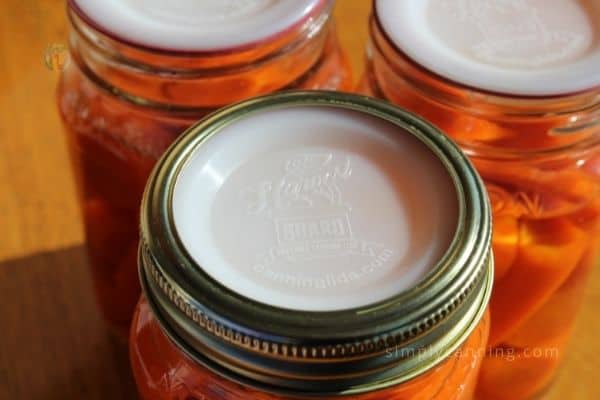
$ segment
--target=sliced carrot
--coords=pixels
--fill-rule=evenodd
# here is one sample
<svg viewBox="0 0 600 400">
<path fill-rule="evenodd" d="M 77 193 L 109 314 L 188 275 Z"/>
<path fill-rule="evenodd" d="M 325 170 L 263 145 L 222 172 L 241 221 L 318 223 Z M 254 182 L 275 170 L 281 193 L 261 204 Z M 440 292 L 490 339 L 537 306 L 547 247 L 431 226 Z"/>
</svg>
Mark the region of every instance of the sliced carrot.
<svg viewBox="0 0 600 400">
<path fill-rule="evenodd" d="M 130 211 L 119 209 L 109 206 L 103 199 L 94 198 L 86 200 L 83 206 L 84 219 L 85 223 L 87 248 L 94 267 L 111 274 L 118 264 L 118 260 L 131 244 L 137 240 L 137 215 Z"/>
<path fill-rule="evenodd" d="M 517 256 L 518 245 L 519 241 L 519 220 L 513 217 L 506 215 L 496 215 L 493 220 L 493 236 L 492 241 L 494 261 L 494 279 L 496 283 L 503 278 L 514 263 Z"/>
<path fill-rule="evenodd" d="M 81 134 L 76 136 L 77 143 L 83 153 L 81 157 L 78 159 L 84 193 L 86 197 L 94 197 L 101 198 L 113 206 L 121 208 L 137 208 L 144 186 L 138 176 L 138 163 L 132 162 L 133 152 L 126 148 L 122 144 L 116 143 L 114 139 L 100 135 L 90 136 L 86 134 Z"/>
<path fill-rule="evenodd" d="M 120 329 L 123 336 L 127 338 L 127 330 L 130 316 L 140 291 L 136 270 L 136 252 L 138 236 L 136 218 L 129 210 L 119 210 L 108 206 L 106 202 L 98 199 L 89 199 L 84 206 L 86 241 L 93 281 L 98 299 L 105 317 Z"/>
<path fill-rule="evenodd" d="M 440 390 L 428 399 L 444 399 L 471 400 L 475 391 L 478 375 L 485 353 L 485 349 L 489 332 L 489 312 L 486 312 L 481 321 L 479 326 L 471 335 L 460 351 L 460 355 L 454 355 L 459 358 L 452 372 L 441 386 Z"/>
<path fill-rule="evenodd" d="M 588 158 L 585 162 L 583 166 L 583 169 L 591 175 L 596 177 L 600 177 L 600 151 L 597 151 L 597 152 Z"/>
<path fill-rule="evenodd" d="M 577 140 L 577 135 L 557 135 L 552 133 L 553 128 L 562 124 L 565 120 L 557 119 L 546 119 L 539 118 L 535 119 L 522 120 L 518 122 L 504 122 L 501 124 L 502 128 L 517 133 L 514 135 L 501 138 L 493 143 L 496 146 L 505 148 L 537 150 L 560 147 L 572 143 Z"/>
<path fill-rule="evenodd" d="M 137 260 L 138 248 L 137 243 L 133 243 L 122 256 L 118 263 L 118 266 L 113 277 L 113 287 L 105 295 L 111 298 L 111 305 L 106 313 L 110 314 L 109 319 L 114 322 L 121 331 L 120 333 L 127 337 L 130 321 L 134 310 L 140 295 L 141 290 L 138 275 Z"/>
<path fill-rule="evenodd" d="M 588 244 L 588 239 L 586 233 L 564 218 L 559 219 L 522 221 L 521 226 L 518 252 L 514 263 L 503 279 L 496 283 L 490 304 L 491 316 L 491 326 L 490 345 L 493 346 L 505 340 L 522 323 L 535 313 L 565 281 L 579 262 Z"/>
<path fill-rule="evenodd" d="M 600 242 L 600 196 L 598 196 L 587 205 L 571 215 L 571 219 L 576 225 L 590 233 L 590 236 L 597 238 L 596 242 Z"/>
<path fill-rule="evenodd" d="M 538 311 L 520 325 L 516 331 L 505 340 L 506 344 L 516 347 L 554 348 L 561 351 L 568 339 L 574 325 L 578 310 L 583 299 L 585 284 L 594 261 L 589 255 L 594 253 L 590 248 L 581 259 L 578 265 L 569 277 Z"/>
<path fill-rule="evenodd" d="M 484 142 L 485 143 L 497 141 L 509 137 L 514 137 L 518 133 L 504 128 L 499 125 L 489 120 L 479 118 L 463 113 L 453 113 L 452 118 L 448 118 L 446 123 L 442 128 L 446 133 L 459 143 L 465 143 L 472 144 Z"/>
<path fill-rule="evenodd" d="M 175 358 L 177 353 L 161 331 L 158 324 L 154 318 L 146 300 L 142 299 L 139 303 L 133 317 L 129 349 L 132 371 L 136 380 L 141 400 L 170 399 L 170 380 L 171 369 L 176 363 Z M 182 359 L 180 363 L 185 364 L 186 359 Z"/>
<path fill-rule="evenodd" d="M 490 354 L 484 359 L 479 377 L 476 395 L 479 400 L 527 400 L 542 391 L 551 381 L 560 362 L 560 357 L 536 357 L 531 354 L 527 355 L 526 351 L 510 348 L 498 348 L 490 350 Z"/>
</svg>

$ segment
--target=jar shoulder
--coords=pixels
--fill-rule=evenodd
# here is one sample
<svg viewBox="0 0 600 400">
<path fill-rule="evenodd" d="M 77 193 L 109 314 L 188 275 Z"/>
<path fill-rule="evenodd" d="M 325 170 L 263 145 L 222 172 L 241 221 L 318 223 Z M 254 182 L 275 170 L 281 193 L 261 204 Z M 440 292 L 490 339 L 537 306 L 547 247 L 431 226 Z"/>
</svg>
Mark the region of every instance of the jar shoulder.
<svg viewBox="0 0 600 400">
<path fill-rule="evenodd" d="M 144 158 L 157 159 L 179 134 L 189 127 L 200 115 L 192 117 L 182 117 L 172 113 L 155 110 L 138 106 L 116 96 L 88 79 L 75 64 L 71 63 L 62 73 L 57 89 L 57 103 L 60 114 L 67 132 L 74 136 L 77 141 L 81 143 L 83 139 L 90 139 L 115 153 L 131 150 Z"/>
<path fill-rule="evenodd" d="M 142 400 L 164 400 L 182 397 L 240 400 L 253 398 L 265 400 L 289 400 L 302 398 L 275 395 L 242 386 L 218 376 L 197 364 L 182 353 L 166 336 L 155 319 L 147 302 L 142 298 L 137 307 L 132 324 L 130 340 L 130 356 L 134 374 Z M 489 331 L 489 313 L 486 312 L 480 323 L 459 350 L 449 358 L 427 374 L 418 377 L 407 383 L 376 392 L 350 397 L 349 400 L 384 400 L 392 397 L 400 399 L 419 399 L 470 400 L 473 394 L 477 373 L 484 355 Z M 326 399 L 320 397 L 312 399 Z"/>
</svg>

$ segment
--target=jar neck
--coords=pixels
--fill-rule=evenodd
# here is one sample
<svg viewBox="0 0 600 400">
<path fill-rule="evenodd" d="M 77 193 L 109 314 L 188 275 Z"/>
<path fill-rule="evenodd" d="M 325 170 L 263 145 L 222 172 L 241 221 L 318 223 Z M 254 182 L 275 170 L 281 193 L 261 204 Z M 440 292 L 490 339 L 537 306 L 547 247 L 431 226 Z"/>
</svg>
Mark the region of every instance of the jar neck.
<svg viewBox="0 0 600 400">
<path fill-rule="evenodd" d="M 403 96 L 403 91 L 410 91 L 441 110 L 448 110 L 473 117 L 525 128 L 531 123 L 540 124 L 543 120 L 549 128 L 548 135 L 568 137 L 564 144 L 569 146 L 583 141 L 597 143 L 600 139 L 600 90 L 593 88 L 584 92 L 552 97 L 525 97 L 493 93 L 462 85 L 435 74 L 418 64 L 397 48 L 382 28 L 375 14 L 370 17 L 370 40 L 368 50 L 369 82 L 376 95 L 398 104 L 397 97 Z M 460 143 L 469 148 L 470 143 Z M 537 151 L 549 149 L 534 149 Z"/>
<path fill-rule="evenodd" d="M 71 55 L 82 72 L 99 87 L 122 99 L 142 106 L 167 110 L 196 112 L 214 109 L 246 98 L 294 87 L 305 78 L 318 63 L 330 40 L 333 0 L 325 0 L 316 10 L 301 23 L 268 40 L 238 49 L 206 52 L 184 52 L 159 50 L 133 45 L 107 35 L 99 30 L 73 7 L 69 7 L 68 14 L 71 26 L 70 41 Z"/>
</svg>

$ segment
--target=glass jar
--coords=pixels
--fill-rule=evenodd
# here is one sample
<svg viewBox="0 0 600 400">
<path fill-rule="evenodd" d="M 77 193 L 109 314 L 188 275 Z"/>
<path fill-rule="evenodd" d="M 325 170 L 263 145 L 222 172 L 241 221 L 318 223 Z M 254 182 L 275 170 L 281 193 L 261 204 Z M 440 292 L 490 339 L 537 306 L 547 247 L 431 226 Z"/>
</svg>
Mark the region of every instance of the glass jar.
<svg viewBox="0 0 600 400">
<path fill-rule="evenodd" d="M 366 72 L 360 84 L 360 92 L 388 100 L 427 119 L 456 141 L 470 158 L 485 182 L 492 203 L 495 270 L 494 289 L 490 305 L 491 327 L 489 346 L 479 379 L 478 392 L 482 399 L 529 399 L 544 390 L 550 383 L 563 357 L 590 270 L 598 258 L 600 215 L 600 101 L 598 63 L 594 72 L 586 74 L 582 68 L 574 67 L 560 79 L 552 79 L 528 65 L 525 72 L 515 67 L 502 79 L 469 74 L 446 68 L 451 61 L 444 62 L 448 49 L 439 50 L 437 64 L 426 64 L 428 59 L 412 48 L 417 42 L 423 50 L 426 40 L 418 35 L 402 39 L 381 16 L 395 17 L 389 8 L 391 2 L 376 1 L 370 24 L 370 40 Z M 460 9 L 466 14 L 456 17 L 465 27 L 470 27 L 469 12 L 484 17 L 472 10 L 486 10 L 506 16 L 511 13 L 515 24 L 523 22 L 519 18 L 544 17 L 530 1 L 520 4 L 526 14 L 520 15 L 514 3 L 500 7 L 496 1 L 485 2 L 500 8 L 478 8 L 481 3 L 468 1 L 461 7 L 443 9 L 444 0 L 433 2 L 452 24 L 452 13 Z M 510 31 L 511 24 L 496 26 L 502 37 L 510 37 L 520 30 Z M 519 40 L 510 40 L 517 52 Z M 472 37 L 489 37 L 476 32 Z M 521 27 L 525 30 L 532 25 L 522 23 Z"/>
<path fill-rule="evenodd" d="M 79 189 L 90 264 L 99 303 L 106 319 L 125 337 L 140 292 L 136 269 L 139 205 L 146 180 L 156 160 L 178 135 L 201 117 L 224 105 L 257 95 L 290 88 L 324 89 L 345 89 L 351 84 L 349 65 L 337 41 L 331 15 L 334 2 L 329 0 L 282 1 L 272 7 L 290 11 L 287 18 L 271 21 L 254 14 L 245 19 L 258 18 L 268 26 L 269 21 L 275 26 L 266 38 L 253 33 L 251 42 L 223 43 L 214 41 L 224 36 L 204 37 L 201 25 L 193 25 L 190 31 L 199 35 L 187 38 L 188 31 L 172 34 L 167 13 L 152 22 L 167 24 L 162 35 L 153 35 L 136 19 L 127 22 L 123 33 L 118 29 L 124 15 L 139 17 L 140 10 L 121 1 L 108 6 L 104 1 L 74 0 L 69 3 L 71 61 L 64 71 L 58 89 L 58 105 L 65 126 Z M 215 14 L 227 2 L 202 2 L 197 5 L 214 6 Z M 221 25 L 229 23 L 225 15 L 218 20 Z M 146 5 L 148 13 L 160 5 Z M 173 5 L 170 13 L 176 13 L 181 10 Z M 220 48 L 215 45 L 236 47 Z"/>
<path fill-rule="evenodd" d="M 193 399 L 329 399 L 341 396 L 354 399 L 468 400 L 473 396 L 477 373 L 486 348 L 489 320 L 486 309 L 492 282 L 490 210 L 483 185 L 464 155 L 434 127 L 412 115 L 384 102 L 348 94 L 313 91 L 264 96 L 224 109 L 189 129 L 165 154 L 149 180 L 141 211 L 140 275 L 144 291 L 131 327 L 130 354 L 134 374 L 142 400 Z"/>
</svg>

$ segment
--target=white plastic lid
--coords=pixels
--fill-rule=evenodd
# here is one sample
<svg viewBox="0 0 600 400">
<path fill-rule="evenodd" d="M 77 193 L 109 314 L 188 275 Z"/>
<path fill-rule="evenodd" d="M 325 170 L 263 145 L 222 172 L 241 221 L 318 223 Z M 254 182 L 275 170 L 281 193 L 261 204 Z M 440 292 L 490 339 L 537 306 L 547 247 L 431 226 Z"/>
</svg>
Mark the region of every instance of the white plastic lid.
<svg viewBox="0 0 600 400">
<path fill-rule="evenodd" d="M 568 94 L 600 86 L 600 1 L 592 0 L 376 0 L 376 13 L 384 30 L 398 48 L 415 61 L 431 71 L 456 82 L 483 90 L 517 95 L 536 96 Z"/>
<path fill-rule="evenodd" d="M 416 137 L 392 124 L 359 112 L 327 107 L 291 106 L 250 114 L 230 123 L 196 149 L 181 171 L 173 193 L 173 214 L 177 233 L 192 258 L 213 278 L 233 291 L 260 302 L 283 308 L 310 311 L 331 311 L 363 306 L 389 298 L 415 285 L 438 263 L 449 247 L 458 225 L 458 204 L 456 190 L 448 172 L 436 155 Z"/>
<path fill-rule="evenodd" d="M 214 51 L 239 47 L 262 41 L 282 32 L 305 19 L 324 1 L 322 0 L 132 0 L 72 0 L 85 16 L 105 31 L 121 39 L 148 47 L 179 51 Z"/>
</svg>

